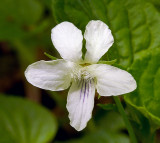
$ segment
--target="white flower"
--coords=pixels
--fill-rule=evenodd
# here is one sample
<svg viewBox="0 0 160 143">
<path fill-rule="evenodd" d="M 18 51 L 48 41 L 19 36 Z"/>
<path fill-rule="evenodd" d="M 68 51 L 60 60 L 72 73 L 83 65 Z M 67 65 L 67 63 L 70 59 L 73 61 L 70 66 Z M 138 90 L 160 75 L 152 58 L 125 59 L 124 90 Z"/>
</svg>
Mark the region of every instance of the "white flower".
<svg viewBox="0 0 160 143">
<path fill-rule="evenodd" d="M 39 61 L 30 65 L 25 72 L 25 75 L 28 81 L 33 85 L 40 88 L 53 91 L 58 91 L 66 89 L 71 85 L 68 95 L 67 100 L 67 109 L 69 113 L 70 123 L 75 129 L 79 131 L 85 128 L 88 122 L 92 115 L 92 112 L 94 105 L 95 88 L 101 96 L 114 96 L 124 94 L 133 91 L 136 87 L 136 82 L 132 76 L 132 75 L 125 71 L 115 67 L 109 65 L 103 64 L 96 64 L 99 60 L 108 50 L 112 45 L 114 41 L 113 37 L 110 30 L 106 24 L 98 20 L 99 21 L 90 21 L 86 27 L 84 37 L 86 41 L 86 49 L 87 49 L 84 60 L 82 60 L 82 41 L 83 39 L 82 32 L 70 22 L 63 22 L 54 27 L 51 35 L 52 41 L 55 47 L 60 54 L 63 59 L 54 60 L 50 61 Z"/>
</svg>

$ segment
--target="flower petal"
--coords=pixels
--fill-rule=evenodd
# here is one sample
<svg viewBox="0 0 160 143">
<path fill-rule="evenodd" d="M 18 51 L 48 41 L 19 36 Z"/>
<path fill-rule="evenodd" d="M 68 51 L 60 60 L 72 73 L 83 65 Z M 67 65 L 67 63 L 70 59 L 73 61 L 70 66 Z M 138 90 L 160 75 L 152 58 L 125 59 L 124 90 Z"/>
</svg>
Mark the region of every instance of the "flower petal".
<svg viewBox="0 0 160 143">
<path fill-rule="evenodd" d="M 136 89 L 137 85 L 136 86 L 136 82 L 130 73 L 127 72 L 118 68 L 109 65 L 99 64 L 96 64 L 89 66 L 89 69 L 94 72 L 91 73 L 96 77 L 97 82 L 96 89 L 97 87 L 97 92 L 102 96 L 106 96 L 119 95 L 127 93 L 132 91 Z"/>
<path fill-rule="evenodd" d="M 85 32 L 84 37 L 86 40 L 86 45 L 87 51 L 85 57 L 85 61 L 90 63 L 94 63 L 98 62 L 98 61 L 108 50 L 112 45 L 114 41 L 113 37 L 111 33 L 111 31 L 106 24 L 99 20 L 95 21 L 91 20 L 86 27 L 86 31 Z"/>
<path fill-rule="evenodd" d="M 27 78 L 28 82 L 35 86 L 40 88 L 49 90 L 53 91 L 57 91 L 67 89 L 70 85 L 71 79 L 70 74 L 70 70 L 72 66 L 72 64 L 73 63 L 62 60 L 50 61 L 45 61 L 41 60 L 41 61 L 36 62 L 28 66 L 28 67 L 25 72 L 26 80 Z"/>
<path fill-rule="evenodd" d="M 63 22 L 59 24 L 52 29 L 51 38 L 54 45 L 57 50 L 60 54 L 63 59 L 69 60 L 75 62 L 77 62 L 81 60 L 82 54 L 81 50 L 82 48 L 82 42 L 83 38 L 81 30 L 80 30 L 75 26 L 71 23 L 69 22 Z"/>
<path fill-rule="evenodd" d="M 94 81 L 92 80 L 89 81 L 83 80 L 78 83 L 79 82 L 73 82 L 68 94 L 67 101 L 67 109 L 69 113 L 70 122 L 71 126 L 75 128 L 75 129 L 79 131 L 85 128 L 88 122 L 92 115 L 92 111 L 94 106 L 94 102 L 95 90 Z"/>
</svg>

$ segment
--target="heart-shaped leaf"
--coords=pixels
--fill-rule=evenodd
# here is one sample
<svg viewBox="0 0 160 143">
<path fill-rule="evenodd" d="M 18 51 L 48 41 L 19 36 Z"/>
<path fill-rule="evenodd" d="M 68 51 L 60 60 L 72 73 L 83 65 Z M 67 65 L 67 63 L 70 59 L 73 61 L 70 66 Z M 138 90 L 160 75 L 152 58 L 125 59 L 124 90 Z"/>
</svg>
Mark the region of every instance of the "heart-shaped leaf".
<svg viewBox="0 0 160 143">
<path fill-rule="evenodd" d="M 57 130 L 57 125 L 55 117 L 48 111 L 44 108 L 39 105 L 36 105 L 36 104 L 18 97 L 8 97 L 0 95 L 0 142 L 3 143 L 47 143 L 53 139 Z"/>
</svg>

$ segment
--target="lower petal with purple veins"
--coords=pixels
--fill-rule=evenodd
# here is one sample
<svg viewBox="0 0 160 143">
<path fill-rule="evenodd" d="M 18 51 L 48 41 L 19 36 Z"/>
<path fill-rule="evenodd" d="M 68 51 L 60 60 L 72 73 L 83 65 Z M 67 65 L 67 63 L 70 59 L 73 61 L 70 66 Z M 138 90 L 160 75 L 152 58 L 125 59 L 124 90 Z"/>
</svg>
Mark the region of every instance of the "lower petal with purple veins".
<svg viewBox="0 0 160 143">
<path fill-rule="evenodd" d="M 67 109 L 69 113 L 70 123 L 75 129 L 79 131 L 85 128 L 87 124 L 87 123 L 91 117 L 92 116 L 92 112 L 94 105 L 95 88 L 94 81 L 92 80 L 87 80 L 83 79 L 83 80 L 79 82 L 75 81 L 72 84 L 68 94 L 67 101 Z"/>
</svg>

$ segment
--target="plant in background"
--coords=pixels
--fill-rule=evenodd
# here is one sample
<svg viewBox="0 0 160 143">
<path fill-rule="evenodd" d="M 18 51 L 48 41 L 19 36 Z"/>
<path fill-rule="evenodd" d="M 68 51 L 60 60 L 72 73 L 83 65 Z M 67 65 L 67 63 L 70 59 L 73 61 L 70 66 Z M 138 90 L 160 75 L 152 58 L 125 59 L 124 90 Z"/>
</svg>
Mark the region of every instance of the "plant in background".
<svg viewBox="0 0 160 143">
<path fill-rule="evenodd" d="M 99 143 L 99 142 L 112 143 L 116 142 L 121 143 L 135 143 L 139 142 L 146 143 L 160 143 L 160 137 L 159 133 L 160 125 L 160 71 L 160 55 L 160 1 L 156 0 L 145 1 L 137 0 L 128 0 L 124 1 L 112 0 L 104 0 L 100 1 L 94 0 L 46 0 L 26 0 L 20 1 L 8 0 L 1 2 L 0 9 L 0 59 L 1 63 L 0 74 L 0 90 L 1 94 L 0 99 L 0 142 L 5 143 L 9 143 L 13 142 L 20 143 L 43 143 L 47 142 L 64 143 L 86 143 L 90 142 Z M 42 92 L 37 88 L 24 81 L 24 75 L 20 72 L 25 70 L 27 66 L 39 59 L 43 59 L 42 52 L 52 53 L 56 58 L 57 52 L 50 40 L 50 29 L 60 23 L 65 21 L 69 21 L 84 32 L 86 24 L 93 19 L 98 19 L 104 22 L 111 30 L 114 40 L 114 44 L 102 58 L 104 61 L 93 62 L 87 61 L 87 54 L 85 58 L 85 48 L 83 48 L 82 57 L 86 62 L 81 61 L 79 62 L 70 61 L 78 64 L 78 67 L 87 68 L 95 64 L 106 64 L 118 67 L 130 73 L 136 81 L 137 89 L 133 92 L 121 96 L 114 96 L 107 98 L 96 99 L 94 104 L 100 106 L 94 112 L 94 116 L 88 124 L 86 129 L 77 136 L 77 132 L 69 126 L 66 114 L 60 114 L 66 112 L 66 99 L 67 91 L 60 92 L 44 91 Z M 38 106 L 16 96 L 24 97 L 37 102 L 42 106 L 50 109 L 49 112 L 42 107 Z M 81 87 L 83 81 L 82 96 L 82 100 L 87 91 L 83 88 L 88 87 L 87 81 L 83 80 L 80 82 Z M 97 90 L 97 77 L 93 75 L 95 84 L 95 90 Z M 73 76 L 69 84 L 77 82 Z M 46 55 L 53 60 L 57 59 L 47 54 Z M 107 103 L 114 98 L 115 103 Z M 69 52 L 70 56 L 76 52 Z M 57 126 L 56 118 L 58 120 L 59 126 Z M 116 59 L 117 63 L 115 64 L 113 59 Z M 77 79 L 83 79 L 82 76 Z M 85 96 L 84 103 L 87 100 Z M 52 74 L 57 73 L 53 71 Z"/>
<path fill-rule="evenodd" d="M 86 49 L 87 49 L 84 60 L 82 57 L 82 41 L 83 39 L 82 32 L 70 22 L 62 22 L 52 29 L 52 33 L 51 35 L 52 41 L 55 47 L 60 54 L 63 59 L 54 60 L 48 61 L 39 61 L 30 65 L 25 71 L 25 75 L 28 81 L 33 85 L 40 88 L 53 91 L 58 91 L 66 89 L 71 85 L 68 95 L 67 100 L 67 109 L 69 113 L 70 123 L 75 129 L 79 131 L 85 128 L 87 123 L 91 117 L 94 104 L 95 88 L 100 96 L 114 96 L 124 94 L 132 91 L 136 89 L 136 82 L 132 76 L 132 75 L 125 71 L 107 64 L 98 64 L 99 59 L 105 54 L 112 45 L 114 40 L 110 30 L 106 24 L 99 20 L 95 21 L 91 20 L 86 27 L 86 30 L 84 34 L 84 37 L 86 41 Z"/>
</svg>

